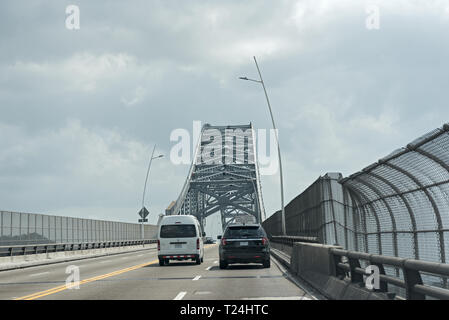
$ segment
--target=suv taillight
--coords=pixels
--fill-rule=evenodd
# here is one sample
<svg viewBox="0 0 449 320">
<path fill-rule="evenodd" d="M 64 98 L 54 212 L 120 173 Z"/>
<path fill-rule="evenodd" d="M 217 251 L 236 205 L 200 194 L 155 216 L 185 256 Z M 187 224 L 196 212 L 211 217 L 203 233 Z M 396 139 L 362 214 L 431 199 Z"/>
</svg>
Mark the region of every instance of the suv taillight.
<svg viewBox="0 0 449 320">
<path fill-rule="evenodd" d="M 197 238 L 197 250 L 201 249 L 200 248 L 200 240 L 201 239 Z"/>
<path fill-rule="evenodd" d="M 225 238 L 222 238 L 221 241 L 221 245 L 223 245 L 223 246 L 227 244 L 225 243 L 227 243 Z"/>
<path fill-rule="evenodd" d="M 263 237 L 262 240 L 262 245 L 267 245 L 268 243 L 268 239 L 265 237 Z"/>
<path fill-rule="evenodd" d="M 157 243 L 158 251 L 160 251 L 160 241 L 159 239 Z"/>
</svg>

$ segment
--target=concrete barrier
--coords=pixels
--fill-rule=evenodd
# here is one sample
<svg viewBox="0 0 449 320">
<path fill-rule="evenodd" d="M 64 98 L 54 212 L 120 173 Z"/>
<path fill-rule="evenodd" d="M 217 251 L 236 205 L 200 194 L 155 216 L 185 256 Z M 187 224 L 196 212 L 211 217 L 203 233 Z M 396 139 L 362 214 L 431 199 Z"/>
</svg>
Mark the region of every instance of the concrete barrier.
<svg viewBox="0 0 449 320">
<path fill-rule="evenodd" d="M 31 254 L 14 256 L 0 257 L 0 271 L 10 270 L 35 266 L 42 265 L 65 262 L 76 260 L 92 258 L 123 253 L 145 250 L 154 250 L 157 248 L 157 244 L 147 244 L 143 245 L 135 245 L 119 247 L 102 248 L 81 250 L 54 252 L 35 254 Z"/>
<path fill-rule="evenodd" d="M 349 281 L 337 278 L 336 275 L 335 263 L 333 260 L 333 256 L 330 252 L 330 248 L 342 248 L 337 246 L 297 242 L 291 247 L 290 264 L 291 271 L 326 297 L 330 299 L 341 300 L 385 300 L 389 299 L 387 295 L 383 293 L 375 292 L 366 289 L 363 284 L 354 284 Z"/>
<path fill-rule="evenodd" d="M 287 245 L 282 243 L 272 242 L 270 244 L 272 248 L 274 248 L 281 251 L 290 256 L 292 255 L 292 246 Z"/>
</svg>

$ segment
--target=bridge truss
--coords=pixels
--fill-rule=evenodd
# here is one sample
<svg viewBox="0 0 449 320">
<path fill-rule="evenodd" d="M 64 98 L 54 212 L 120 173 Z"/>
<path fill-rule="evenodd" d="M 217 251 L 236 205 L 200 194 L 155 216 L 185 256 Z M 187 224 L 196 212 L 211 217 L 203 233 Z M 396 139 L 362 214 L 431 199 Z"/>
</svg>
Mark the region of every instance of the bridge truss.
<svg viewBox="0 0 449 320">
<path fill-rule="evenodd" d="M 220 211 L 223 230 L 229 222 L 243 220 L 261 222 L 265 219 L 265 213 L 262 196 L 255 146 L 254 131 L 252 124 L 244 125 L 212 126 L 206 123 L 202 128 L 195 151 L 191 167 L 186 181 L 173 209 L 172 214 L 177 215 L 194 215 L 204 228 L 206 217 Z"/>
</svg>

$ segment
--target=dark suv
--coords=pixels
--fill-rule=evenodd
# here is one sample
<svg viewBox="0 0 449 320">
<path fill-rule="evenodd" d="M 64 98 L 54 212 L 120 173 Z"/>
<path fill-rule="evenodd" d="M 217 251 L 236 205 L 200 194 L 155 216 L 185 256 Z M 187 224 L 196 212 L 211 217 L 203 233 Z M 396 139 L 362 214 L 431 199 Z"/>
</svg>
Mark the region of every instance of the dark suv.
<svg viewBox="0 0 449 320">
<path fill-rule="evenodd" d="M 236 263 L 262 263 L 265 268 L 270 268 L 270 245 L 266 233 L 260 224 L 230 224 L 226 229 L 219 245 L 219 260 L 221 269 L 225 269 L 229 264 Z"/>
</svg>

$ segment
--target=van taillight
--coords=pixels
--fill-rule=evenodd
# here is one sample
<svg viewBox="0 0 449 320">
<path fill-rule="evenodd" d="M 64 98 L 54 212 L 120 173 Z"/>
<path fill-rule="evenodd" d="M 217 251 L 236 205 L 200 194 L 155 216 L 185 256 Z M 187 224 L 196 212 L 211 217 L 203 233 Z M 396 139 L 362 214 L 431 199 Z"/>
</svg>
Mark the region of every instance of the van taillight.
<svg viewBox="0 0 449 320">
<path fill-rule="evenodd" d="M 157 241 L 158 247 L 158 251 L 160 251 L 160 240 Z"/>
<path fill-rule="evenodd" d="M 201 249 L 200 248 L 200 240 L 201 239 L 197 238 L 197 250 Z"/>
<path fill-rule="evenodd" d="M 221 241 L 221 245 L 223 245 L 223 246 L 227 244 L 225 243 L 227 243 L 225 238 L 222 238 Z"/>
<path fill-rule="evenodd" d="M 265 237 L 263 237 L 262 240 L 262 245 L 264 245 L 268 244 L 268 239 Z"/>
</svg>

